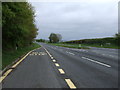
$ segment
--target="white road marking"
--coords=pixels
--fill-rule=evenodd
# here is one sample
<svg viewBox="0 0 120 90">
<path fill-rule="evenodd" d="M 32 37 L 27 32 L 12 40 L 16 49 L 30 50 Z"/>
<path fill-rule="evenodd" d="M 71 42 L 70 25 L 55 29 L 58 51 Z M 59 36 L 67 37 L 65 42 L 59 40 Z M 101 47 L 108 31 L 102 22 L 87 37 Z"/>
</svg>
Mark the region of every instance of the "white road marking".
<svg viewBox="0 0 120 90">
<path fill-rule="evenodd" d="M 110 55 L 108 56 L 113 57 L 114 57 L 116 56 Z"/>
<path fill-rule="evenodd" d="M 76 54 L 66 51 L 66 53 L 73 55 L 74 55 Z"/>
<path fill-rule="evenodd" d="M 72 89 L 76 89 L 76 87 L 70 79 L 65 79 L 65 80 L 70 88 Z"/>
<path fill-rule="evenodd" d="M 53 60 L 53 62 L 56 62 L 56 60 Z"/>
<path fill-rule="evenodd" d="M 93 60 L 85 57 L 82 57 L 82 58 L 93 62 L 107 67 L 112 67 L 109 65 L 105 64 L 98 61 Z"/>
<path fill-rule="evenodd" d="M 43 47 L 50 57 L 53 56 Z"/>
<path fill-rule="evenodd" d="M 28 55 L 47 55 L 47 53 L 43 52 L 32 52 L 32 53 Z"/>
<path fill-rule="evenodd" d="M 74 55 L 76 54 L 69 52 L 69 54 Z"/>
<path fill-rule="evenodd" d="M 50 58 L 53 59 L 53 57 Z"/>
<path fill-rule="evenodd" d="M 61 74 L 65 74 L 64 70 L 62 69 L 58 69 L 60 73 Z"/>
<path fill-rule="evenodd" d="M 52 57 L 52 55 L 48 55 L 51 57 Z"/>
</svg>

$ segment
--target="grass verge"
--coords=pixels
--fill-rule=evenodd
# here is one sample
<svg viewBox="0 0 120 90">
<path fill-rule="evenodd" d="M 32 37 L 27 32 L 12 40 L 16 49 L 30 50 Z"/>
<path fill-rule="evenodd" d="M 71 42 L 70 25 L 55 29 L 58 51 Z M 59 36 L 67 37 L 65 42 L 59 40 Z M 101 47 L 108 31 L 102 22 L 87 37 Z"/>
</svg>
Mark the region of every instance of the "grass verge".
<svg viewBox="0 0 120 90">
<path fill-rule="evenodd" d="M 57 46 L 66 47 L 71 48 L 84 49 L 89 49 L 89 48 L 85 46 L 81 46 L 80 48 L 79 44 L 67 44 L 55 43 L 49 43 L 49 44 Z"/>
<path fill-rule="evenodd" d="M 120 46 L 119 46 L 112 44 L 108 45 L 106 44 L 102 45 L 98 44 L 83 44 L 83 46 L 93 47 L 104 48 L 109 48 L 116 49 L 120 49 Z"/>
<path fill-rule="evenodd" d="M 16 59 L 25 54 L 32 50 L 40 47 L 41 46 L 35 43 L 34 43 L 30 46 L 19 49 L 15 51 L 3 51 L 2 54 L 2 68 L 0 68 L 1 69 L 3 70 L 4 68 L 16 60 Z"/>
<path fill-rule="evenodd" d="M 81 44 L 68 44 L 56 43 L 47 43 L 49 44 L 57 46 L 66 47 L 71 48 L 84 49 L 89 49 L 89 47 L 93 47 L 104 48 L 109 48 L 116 49 L 120 49 L 120 46 L 119 46 L 112 44 L 108 45 L 106 44 L 102 45 L 98 44 L 82 44 L 80 45 L 82 46 L 78 46 Z"/>
</svg>

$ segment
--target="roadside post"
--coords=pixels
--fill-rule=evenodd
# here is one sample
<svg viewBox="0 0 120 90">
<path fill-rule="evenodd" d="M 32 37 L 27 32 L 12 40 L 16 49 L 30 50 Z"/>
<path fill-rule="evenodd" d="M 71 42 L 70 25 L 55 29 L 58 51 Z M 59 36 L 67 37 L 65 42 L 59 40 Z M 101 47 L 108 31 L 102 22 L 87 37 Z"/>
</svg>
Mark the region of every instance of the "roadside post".
<svg viewBox="0 0 120 90">
<path fill-rule="evenodd" d="M 82 45 L 80 43 L 79 45 L 80 49 Z"/>
</svg>

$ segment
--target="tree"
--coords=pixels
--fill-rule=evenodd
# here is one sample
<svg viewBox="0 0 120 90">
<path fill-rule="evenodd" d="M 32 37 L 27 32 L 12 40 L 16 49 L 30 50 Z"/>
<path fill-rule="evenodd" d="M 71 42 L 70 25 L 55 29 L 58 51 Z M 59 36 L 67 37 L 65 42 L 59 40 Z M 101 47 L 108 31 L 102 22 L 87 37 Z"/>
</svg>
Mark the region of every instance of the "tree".
<svg viewBox="0 0 120 90">
<path fill-rule="evenodd" d="M 8 48 L 15 49 L 16 45 L 19 45 L 17 46 L 22 47 L 30 45 L 33 41 L 37 34 L 37 29 L 34 23 L 34 19 L 35 15 L 34 14 L 34 10 L 30 3 L 24 2 L 3 2 L 2 5 L 2 39 L 3 49 Z"/>
<path fill-rule="evenodd" d="M 61 34 L 56 34 L 59 40 L 59 43 L 62 39 L 62 38 Z"/>
<path fill-rule="evenodd" d="M 49 39 L 51 43 L 55 43 L 59 42 L 62 38 L 63 37 L 59 34 L 51 33 L 49 37 Z"/>
</svg>

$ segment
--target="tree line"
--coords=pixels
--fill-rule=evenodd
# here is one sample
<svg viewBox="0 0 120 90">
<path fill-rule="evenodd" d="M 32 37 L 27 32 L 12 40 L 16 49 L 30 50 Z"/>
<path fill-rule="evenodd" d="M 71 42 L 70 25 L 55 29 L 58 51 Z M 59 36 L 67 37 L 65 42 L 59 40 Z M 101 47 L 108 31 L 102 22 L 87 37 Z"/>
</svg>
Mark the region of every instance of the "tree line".
<svg viewBox="0 0 120 90">
<path fill-rule="evenodd" d="M 91 39 L 87 39 L 77 40 L 67 41 L 63 43 L 67 43 L 80 44 L 101 44 L 99 45 L 109 43 L 119 46 L 120 46 L 120 33 L 118 33 L 114 35 L 116 36 L 114 37 L 101 38 Z"/>
<path fill-rule="evenodd" d="M 44 39 L 36 39 L 37 42 L 46 42 L 46 40 Z"/>
<path fill-rule="evenodd" d="M 27 2 L 2 2 L 2 43 L 3 49 L 15 49 L 17 45 L 17 47 L 22 47 L 26 46 L 31 45 L 34 40 L 35 36 L 36 38 L 37 33 L 37 29 L 34 23 L 35 12 L 33 7 Z"/>
</svg>

